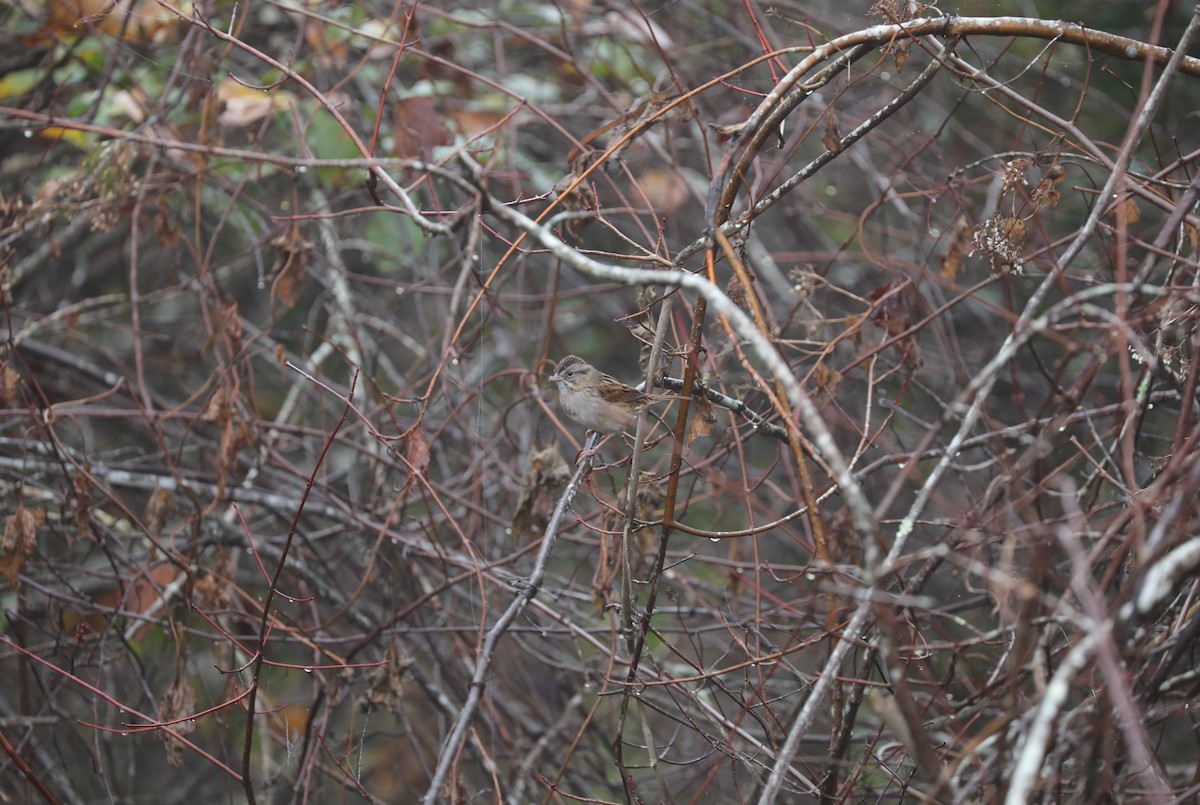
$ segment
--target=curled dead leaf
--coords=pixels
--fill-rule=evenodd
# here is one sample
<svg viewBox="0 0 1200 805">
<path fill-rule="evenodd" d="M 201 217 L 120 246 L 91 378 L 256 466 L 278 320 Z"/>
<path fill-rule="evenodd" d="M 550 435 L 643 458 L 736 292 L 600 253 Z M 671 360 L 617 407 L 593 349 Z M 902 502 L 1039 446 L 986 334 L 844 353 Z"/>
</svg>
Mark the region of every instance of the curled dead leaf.
<svg viewBox="0 0 1200 805">
<path fill-rule="evenodd" d="M 40 510 L 30 511 L 20 502 L 15 513 L 6 518 L 3 535 L 0 539 L 0 547 L 6 554 L 13 553 L 28 556 L 32 554 L 36 547 L 36 536 L 37 528 L 45 522 L 45 512 Z"/>
<path fill-rule="evenodd" d="M 414 659 L 394 642 L 387 650 L 385 664 L 375 667 L 367 677 L 367 686 L 364 700 L 360 703 L 360 707 L 364 712 L 374 709 L 382 709 L 397 715 L 401 714 L 405 690 L 404 681 L 407 671 L 414 664 Z"/>
<path fill-rule="evenodd" d="M 174 768 L 179 769 L 183 768 L 183 751 L 186 745 L 178 736 L 195 732 L 196 724 L 193 719 L 179 720 L 195 712 L 195 690 L 181 677 L 177 677 L 171 687 L 164 696 L 160 704 L 160 720 L 164 722 L 179 722 L 171 724 L 170 730 L 162 729 L 156 731 L 164 746 L 169 764 Z"/>
<path fill-rule="evenodd" d="M 219 612 L 229 609 L 232 603 L 230 579 L 234 577 L 236 570 L 233 559 L 218 549 L 214 568 L 201 568 L 198 572 L 192 588 L 193 603 L 200 609 L 210 612 Z"/>
<path fill-rule="evenodd" d="M 695 439 L 707 436 L 711 433 L 717 421 L 713 404 L 707 398 L 697 396 L 692 403 L 692 416 L 689 422 L 687 440 L 690 445 Z"/>
<path fill-rule="evenodd" d="M 19 574 L 26 560 L 33 552 L 36 546 L 36 533 L 38 525 L 45 520 L 45 512 L 31 512 L 25 508 L 23 504 L 19 504 L 16 513 L 6 518 L 4 532 L 0 542 L 0 575 L 6 577 L 14 590 L 19 590 Z"/>
<path fill-rule="evenodd" d="M 168 515 L 173 510 L 174 502 L 171 493 L 157 484 L 146 505 L 143 516 L 143 520 L 149 533 L 157 535 L 162 532 Z"/>
<path fill-rule="evenodd" d="M 402 463 L 408 471 L 408 475 L 400 491 L 402 495 L 407 494 L 418 479 L 426 477 L 427 470 L 430 462 L 430 453 L 429 444 L 423 428 L 418 424 L 409 429 L 403 437 L 403 452 L 401 456 Z"/>
<path fill-rule="evenodd" d="M 1039 208 L 1055 208 L 1062 197 L 1056 186 L 1064 180 L 1066 173 L 1061 163 L 1054 162 L 1046 171 L 1038 185 L 1031 195 L 1033 202 Z"/>
<path fill-rule="evenodd" d="M 826 111 L 825 118 L 824 133 L 822 139 L 822 143 L 829 152 L 835 154 L 839 153 L 842 149 L 841 138 L 838 128 L 838 118 L 835 110 L 830 106 Z"/>
<path fill-rule="evenodd" d="M 1133 198 L 1128 198 L 1122 203 L 1117 205 L 1115 212 L 1116 217 L 1118 221 L 1128 225 L 1136 224 L 1140 219 L 1140 209 Z"/>
<path fill-rule="evenodd" d="M 827 400 L 835 397 L 843 377 L 841 373 L 830 367 L 826 363 L 822 362 L 813 367 L 812 378 L 819 395 Z"/>
<path fill-rule="evenodd" d="M 972 228 L 966 216 L 960 215 L 955 221 L 948 242 L 947 248 L 939 270 L 939 276 L 952 282 L 956 280 L 959 272 L 972 244 Z"/>
<path fill-rule="evenodd" d="M 539 538 L 543 533 L 555 506 L 571 476 L 571 469 L 555 445 L 535 448 L 530 454 L 528 466 L 522 475 L 517 503 L 511 523 L 512 532 L 519 540 Z"/>
<path fill-rule="evenodd" d="M 92 494 L 92 480 L 83 472 L 76 474 L 72 479 L 72 486 L 74 493 L 74 519 L 76 527 L 76 540 L 90 534 L 91 516 L 94 500 Z"/>
<path fill-rule="evenodd" d="M 413 97 L 398 101 L 395 106 L 393 116 L 393 153 L 398 156 L 407 158 L 430 159 L 434 148 L 452 143 L 452 138 L 433 100 L 427 97 Z"/>
<path fill-rule="evenodd" d="M 0 405 L 6 407 L 10 407 L 15 401 L 20 390 L 20 375 L 6 363 L 0 364 Z"/>
</svg>

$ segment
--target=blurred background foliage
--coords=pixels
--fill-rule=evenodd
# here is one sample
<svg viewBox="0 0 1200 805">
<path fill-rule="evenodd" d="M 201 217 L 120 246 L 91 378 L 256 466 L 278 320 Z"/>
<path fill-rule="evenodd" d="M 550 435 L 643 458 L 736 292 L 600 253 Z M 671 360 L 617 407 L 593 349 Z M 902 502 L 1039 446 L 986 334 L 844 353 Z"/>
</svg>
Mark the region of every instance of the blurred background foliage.
<svg viewBox="0 0 1200 805">
<path fill-rule="evenodd" d="M 546 375 L 560 356 L 576 352 L 627 383 L 639 380 L 665 291 L 596 280 L 561 261 L 484 208 L 453 177 L 467 155 L 492 198 L 539 216 L 576 251 L 616 265 L 703 272 L 711 181 L 744 136 L 735 129 L 809 49 L 864 27 L 944 14 L 1078 19 L 1109 34 L 1174 47 L 1189 21 L 1183 4 L 1007 2 L 915 3 L 571 0 L 395 3 L 0 1 L 0 278 L 4 312 L 0 401 L 3 609 L 0 792 L 19 800 L 45 789 L 64 802 L 224 799 L 410 802 L 425 794 L 449 727 L 469 692 L 482 634 L 518 588 L 584 434 L 558 414 Z M 1067 268 L 1056 263 L 1090 214 L 1154 71 L 1142 61 L 1031 35 L 1018 24 L 999 35 L 877 44 L 806 97 L 740 178 L 734 249 L 755 279 L 747 290 L 722 261 L 712 275 L 733 300 L 759 299 L 766 331 L 815 402 L 877 512 L 878 544 L 863 544 L 822 460 L 796 458 L 742 416 L 717 407 L 687 441 L 675 532 L 637 527 L 631 566 L 618 565 L 624 466 L 601 468 L 576 500 L 541 592 L 502 643 L 473 732 L 455 766 L 446 801 L 752 801 L 866 581 L 870 556 L 886 546 L 967 406 L 960 397 L 1002 348 L 1036 287 L 1055 276 L 1040 311 L 1067 304 L 999 373 L 980 420 L 937 488 L 832 699 L 790 768 L 782 801 L 887 799 L 990 800 L 1002 796 L 1048 678 L 1089 627 L 1071 575 L 1084 573 L 1114 623 L 1155 560 L 1185 545 L 1193 514 L 1195 227 L 1176 210 L 1195 174 L 1197 75 L 1181 71 L 1133 155 L 1127 191 Z M 1191 580 L 1173 576 L 1152 633 L 1120 621 L 1131 690 L 1164 780 L 1182 797 L 1196 778 Z M 1143 784 L 1099 675 L 1080 674 L 1047 756 L 1043 796 L 1093 802 Z M 678 377 L 691 353 L 703 382 L 781 424 L 759 367 L 710 313 L 699 354 L 688 350 L 695 299 L 679 292 L 667 324 L 668 374 Z M 633 705 L 617 589 L 625 573 L 643 607 L 659 591 Z M 648 524 L 663 517 L 670 437 L 648 447 L 640 511 Z M 938 46 L 958 56 L 856 144 L 837 144 L 933 65 Z M 1153 293 L 1076 294 L 1136 276 Z M 264 668 L 254 666 L 266 606 L 273 617 Z M 421 213 L 369 175 L 381 165 Z M 1063 528 L 1086 543 L 1088 569 L 1080 569 Z M 617 437 L 600 454 L 616 463 L 630 452 Z M 805 491 L 826 496 L 810 518 Z"/>
</svg>

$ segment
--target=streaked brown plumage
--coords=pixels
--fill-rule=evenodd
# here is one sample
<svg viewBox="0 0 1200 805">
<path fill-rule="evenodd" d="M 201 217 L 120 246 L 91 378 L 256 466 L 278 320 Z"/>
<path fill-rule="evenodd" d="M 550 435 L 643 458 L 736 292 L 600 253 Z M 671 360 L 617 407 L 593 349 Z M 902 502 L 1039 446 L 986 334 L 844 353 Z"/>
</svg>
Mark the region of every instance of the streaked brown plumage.
<svg viewBox="0 0 1200 805">
<path fill-rule="evenodd" d="M 657 398 L 633 388 L 598 370 L 578 356 L 568 355 L 562 359 L 549 379 L 557 383 L 560 394 L 560 408 L 570 419 L 592 430 L 607 434 L 631 429 L 635 425 L 638 413 Z"/>
</svg>

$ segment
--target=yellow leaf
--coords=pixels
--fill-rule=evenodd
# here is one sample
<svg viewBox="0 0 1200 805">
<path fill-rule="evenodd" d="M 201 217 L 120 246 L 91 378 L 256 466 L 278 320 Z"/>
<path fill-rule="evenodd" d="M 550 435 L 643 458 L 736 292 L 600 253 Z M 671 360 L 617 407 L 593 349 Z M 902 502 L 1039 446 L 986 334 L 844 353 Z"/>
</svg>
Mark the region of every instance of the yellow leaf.
<svg viewBox="0 0 1200 805">
<path fill-rule="evenodd" d="M 48 139 L 61 140 L 82 149 L 90 148 L 90 141 L 88 136 L 82 131 L 60 127 L 50 126 L 42 129 L 38 132 L 39 136 Z"/>
<path fill-rule="evenodd" d="M 0 100 L 6 100 L 26 94 L 46 72 L 43 68 L 31 68 L 23 70 L 18 70 L 5 74 L 0 80 Z"/>
</svg>

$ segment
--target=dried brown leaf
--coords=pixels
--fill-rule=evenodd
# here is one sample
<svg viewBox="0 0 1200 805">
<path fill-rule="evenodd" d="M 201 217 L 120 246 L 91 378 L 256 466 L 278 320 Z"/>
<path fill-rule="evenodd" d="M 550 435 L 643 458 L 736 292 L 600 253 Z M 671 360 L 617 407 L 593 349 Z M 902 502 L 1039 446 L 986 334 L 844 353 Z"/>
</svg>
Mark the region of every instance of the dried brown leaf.
<svg viewBox="0 0 1200 805">
<path fill-rule="evenodd" d="M 424 429 L 418 426 L 410 431 L 405 441 L 405 460 L 412 472 L 424 477 L 430 463 L 430 455 L 429 444 Z"/>
<path fill-rule="evenodd" d="M 211 395 L 204 414 L 204 419 L 219 425 L 225 425 L 233 420 L 233 408 L 229 391 L 225 386 L 219 386 Z"/>
<path fill-rule="evenodd" d="M 731 301 L 747 312 L 751 310 L 747 296 L 747 290 L 738 275 L 735 274 L 730 276 L 724 291 Z"/>
<path fill-rule="evenodd" d="M 1118 221 L 1128 225 L 1136 224 L 1141 219 L 1140 209 L 1136 202 L 1133 198 L 1128 198 L 1121 204 L 1117 205 L 1115 212 Z"/>
<path fill-rule="evenodd" d="M 240 351 L 244 329 L 238 304 L 235 300 L 229 300 L 219 307 L 220 314 L 218 318 L 220 332 L 228 345 L 230 353 L 235 354 Z"/>
<path fill-rule="evenodd" d="M 424 431 L 419 425 L 415 425 L 403 436 L 403 452 L 401 456 L 402 462 L 408 471 L 407 477 L 401 490 L 401 496 L 406 495 L 419 478 L 425 477 L 430 461 L 429 445 Z"/>
<path fill-rule="evenodd" d="M 36 550 L 36 535 L 38 526 L 45 522 L 45 511 L 29 511 L 23 504 L 19 504 L 16 513 L 6 518 L 4 532 L 0 540 L 0 574 L 7 578 L 14 590 L 19 589 L 19 574 L 26 560 Z"/>
<path fill-rule="evenodd" d="M 7 553 L 18 553 L 25 556 L 31 555 L 36 547 L 36 533 L 38 526 L 45 522 L 45 512 L 40 510 L 30 511 L 21 502 L 17 508 L 17 512 L 6 518 L 3 536 L 0 540 L 0 548 Z"/>
<path fill-rule="evenodd" d="M 4 553 L 0 555 L 0 574 L 7 578 L 13 590 L 20 591 L 19 580 L 19 574 L 25 562 L 26 557 L 20 554 Z"/>
<path fill-rule="evenodd" d="M 826 111 L 824 129 L 824 133 L 822 139 L 822 143 L 828 151 L 834 154 L 840 153 L 842 149 L 841 138 L 838 128 L 838 118 L 835 110 L 830 106 Z"/>
<path fill-rule="evenodd" d="M 195 690 L 181 677 L 177 677 L 171 687 L 164 696 L 160 705 L 160 720 L 164 722 L 179 722 L 170 725 L 170 730 L 160 729 L 157 733 L 164 746 L 169 764 L 174 768 L 179 769 L 183 768 L 183 751 L 186 745 L 178 736 L 189 734 L 196 729 L 196 722 L 191 719 L 179 721 L 185 716 L 195 712 Z"/>
<path fill-rule="evenodd" d="M 572 471 L 556 446 L 551 446 L 536 448 L 530 453 L 529 464 L 521 478 L 519 495 L 511 524 L 512 532 L 519 540 L 540 538 L 557 502 L 570 479 Z"/>
<path fill-rule="evenodd" d="M 1186 221 L 1183 225 L 1184 229 L 1184 236 L 1191 250 L 1191 254 L 1195 254 L 1200 248 L 1200 231 L 1196 227 Z"/>
<path fill-rule="evenodd" d="M 196 607 L 209 612 L 221 612 L 229 609 L 232 599 L 230 588 L 235 571 L 233 559 L 218 548 L 214 569 L 200 569 L 193 585 L 192 594 Z"/>
<path fill-rule="evenodd" d="M 827 399 L 831 399 L 835 397 L 843 377 L 841 373 L 830 367 L 822 361 L 813 368 L 812 379 L 819 394 Z"/>
<path fill-rule="evenodd" d="M 382 709 L 397 715 L 401 715 L 405 690 L 404 681 L 408 668 L 413 665 L 414 659 L 394 642 L 388 649 L 385 657 L 386 663 L 376 667 L 368 674 L 365 699 L 360 706 L 364 712 L 374 709 Z"/>
<path fill-rule="evenodd" d="M 1056 207 L 1062 197 L 1057 187 L 1065 178 L 1065 170 L 1060 163 L 1055 162 L 1047 169 L 1045 174 L 1032 194 L 1032 200 L 1039 209 L 1043 208 L 1050 209 Z"/>
<path fill-rule="evenodd" d="M 689 423 L 687 439 L 687 443 L 691 444 L 695 439 L 707 436 L 711 433 L 717 421 L 713 404 L 706 397 L 696 397 L 692 404 L 693 414 Z"/>
<path fill-rule="evenodd" d="M 316 247 L 313 242 L 304 237 L 300 227 L 293 224 L 287 227 L 282 234 L 272 240 L 271 244 L 277 251 L 270 273 L 272 277 L 272 298 L 279 298 L 286 307 L 291 307 L 295 301 L 295 290 L 307 275 L 306 269 L 309 263 L 309 257 Z"/>
<path fill-rule="evenodd" d="M 903 353 L 903 364 L 908 371 L 913 372 L 921 368 L 924 364 L 924 358 L 922 349 L 918 341 L 915 336 L 910 336 L 901 340 L 899 347 Z"/>
<path fill-rule="evenodd" d="M 72 477 L 72 485 L 74 493 L 74 519 L 76 527 L 75 540 L 88 536 L 91 529 L 91 511 L 94 505 L 94 499 L 92 495 L 92 482 L 88 475 L 81 472 Z"/>
<path fill-rule="evenodd" d="M 950 236 L 946 252 L 939 270 L 939 276 L 951 282 L 955 281 L 966 257 L 970 251 L 972 243 L 972 228 L 966 216 L 959 216 L 956 220 Z"/>
<path fill-rule="evenodd" d="M 0 364 L 0 404 L 6 407 L 10 407 L 16 400 L 20 390 L 20 375 L 6 363 Z"/>
<path fill-rule="evenodd" d="M 427 97 L 414 97 L 398 101 L 394 109 L 393 118 L 394 125 L 393 134 L 394 140 L 393 151 L 395 155 L 407 158 L 430 159 L 434 148 L 450 144 L 453 140 L 433 100 Z"/>
<path fill-rule="evenodd" d="M 167 517 L 174 508 L 174 502 L 171 493 L 160 485 L 156 485 L 146 505 L 143 516 L 144 523 L 150 534 L 157 535 L 162 532 Z"/>
</svg>

